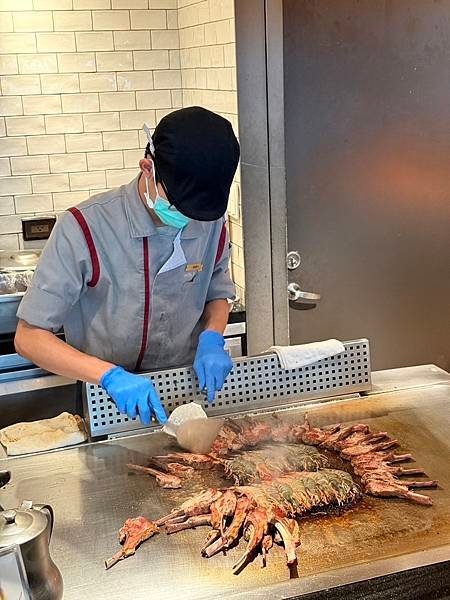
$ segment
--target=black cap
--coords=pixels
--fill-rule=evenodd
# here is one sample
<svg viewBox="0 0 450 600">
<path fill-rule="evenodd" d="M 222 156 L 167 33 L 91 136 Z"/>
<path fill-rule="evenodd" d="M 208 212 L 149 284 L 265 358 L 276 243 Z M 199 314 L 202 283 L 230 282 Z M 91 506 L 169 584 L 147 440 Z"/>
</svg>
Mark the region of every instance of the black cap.
<svg viewBox="0 0 450 600">
<path fill-rule="evenodd" d="M 172 112 L 163 118 L 157 126 L 152 137 L 155 149 L 154 156 L 157 173 L 165 188 L 169 200 L 181 213 L 190 218 L 201 221 L 213 221 L 223 216 L 227 207 L 231 184 L 238 164 L 240 152 L 239 145 L 230 122 L 219 115 L 201 107 L 189 107 Z"/>
</svg>

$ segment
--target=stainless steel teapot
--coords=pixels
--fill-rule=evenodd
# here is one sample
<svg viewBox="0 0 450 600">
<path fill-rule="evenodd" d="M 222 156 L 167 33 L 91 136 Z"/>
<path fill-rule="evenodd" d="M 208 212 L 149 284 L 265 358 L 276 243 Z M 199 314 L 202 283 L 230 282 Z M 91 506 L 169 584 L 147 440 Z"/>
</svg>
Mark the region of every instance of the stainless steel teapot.
<svg viewBox="0 0 450 600">
<path fill-rule="evenodd" d="M 48 505 L 34 504 L 30 501 L 24 501 L 20 508 L 11 510 L 0 510 L 0 549 L 17 543 L 20 547 L 31 593 L 32 600 L 61 600 L 63 592 L 63 580 L 60 572 L 50 556 L 49 545 L 53 529 L 54 517 L 53 509 Z"/>
</svg>

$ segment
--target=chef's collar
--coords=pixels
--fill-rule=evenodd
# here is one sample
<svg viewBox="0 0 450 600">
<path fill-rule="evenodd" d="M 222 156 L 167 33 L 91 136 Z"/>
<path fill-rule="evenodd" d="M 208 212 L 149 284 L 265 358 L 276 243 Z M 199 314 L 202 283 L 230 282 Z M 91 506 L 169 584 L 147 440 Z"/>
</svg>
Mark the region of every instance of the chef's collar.
<svg viewBox="0 0 450 600">
<path fill-rule="evenodd" d="M 158 235 L 158 229 L 145 207 L 138 190 L 138 185 L 140 174 L 125 186 L 126 197 L 125 205 L 125 209 L 130 231 L 131 238 L 140 238 Z M 181 236 L 182 239 L 194 239 L 205 235 L 210 227 L 209 223 L 192 220 L 183 229 Z"/>
</svg>

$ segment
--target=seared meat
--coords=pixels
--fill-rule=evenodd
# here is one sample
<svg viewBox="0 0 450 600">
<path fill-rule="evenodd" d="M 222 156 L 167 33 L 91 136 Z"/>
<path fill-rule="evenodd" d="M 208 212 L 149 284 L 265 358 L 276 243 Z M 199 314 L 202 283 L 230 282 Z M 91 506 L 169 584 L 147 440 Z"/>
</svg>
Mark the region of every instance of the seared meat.
<svg viewBox="0 0 450 600">
<path fill-rule="evenodd" d="M 228 454 L 241 450 L 248 450 L 254 447 L 259 439 L 260 444 L 269 441 L 299 443 L 321 447 L 338 452 L 345 460 L 349 460 L 357 475 L 361 476 L 364 491 L 372 495 L 387 497 L 401 497 L 420 504 L 432 504 L 432 498 L 412 492 L 408 488 L 431 487 L 438 485 L 436 481 L 405 481 L 398 478 L 402 476 L 424 474 L 422 469 L 405 469 L 393 465 L 404 460 L 412 459 L 410 454 L 397 455 L 392 452 L 392 448 L 398 445 L 398 441 L 390 437 L 387 432 L 371 432 L 368 424 L 359 424 L 344 426 L 337 424 L 320 428 L 311 426 L 306 414 L 302 425 L 290 425 L 285 423 L 277 415 L 272 415 L 269 422 L 252 419 L 253 427 L 249 427 L 249 419 L 228 421 L 221 430 L 213 446 L 212 454 L 222 457 L 227 475 L 235 478 L 235 482 L 251 482 L 270 479 L 274 475 L 290 470 L 289 462 L 282 465 L 279 461 L 272 465 L 268 460 L 254 461 L 250 452 L 228 458 Z M 311 464 L 303 466 L 297 464 L 291 466 L 298 470 L 302 468 L 311 469 Z M 324 466 L 319 464 L 316 468 Z"/>
<path fill-rule="evenodd" d="M 361 485 L 364 491 L 375 496 L 403 498 L 422 505 L 431 505 L 433 500 L 429 496 L 417 493 L 412 489 L 437 487 L 437 480 L 406 480 L 401 478 L 425 474 L 422 468 L 405 468 L 399 464 L 413 459 L 410 453 L 397 454 L 391 449 L 399 444 L 385 432 L 371 432 L 367 424 L 358 424 L 345 426 L 338 424 L 320 428 L 311 426 L 306 415 L 303 424 L 287 424 L 274 414 L 268 420 L 246 419 L 227 421 L 222 428 L 209 455 L 203 455 L 178 452 L 150 459 L 150 467 L 129 464 L 128 468 L 154 475 L 158 483 L 164 487 L 181 487 L 181 480 L 177 475 L 190 475 L 194 469 L 223 468 L 227 476 L 234 479 L 236 486 L 221 490 L 210 488 L 191 498 L 154 523 L 141 517 L 127 520 L 120 532 L 120 538 L 123 548 L 105 563 L 107 568 L 134 552 L 141 542 L 157 532 L 158 527 L 165 526 L 168 534 L 201 526 L 210 526 L 211 530 L 201 550 L 203 556 L 210 557 L 234 545 L 243 537 L 247 543 L 246 551 L 232 569 L 237 574 L 258 552 L 262 553 L 264 566 L 268 552 L 274 543 L 284 545 L 288 565 L 296 563 L 296 549 L 300 542 L 300 530 L 297 519 L 311 512 L 325 512 L 332 507 L 345 507 L 358 501 L 362 495 L 359 487 L 347 472 L 327 468 L 327 459 L 314 446 L 337 452 L 352 465 L 354 471 L 361 479 Z M 264 446 L 268 442 L 282 443 Z"/>
<path fill-rule="evenodd" d="M 157 520 L 156 523 L 159 527 L 167 522 L 179 517 L 188 517 L 210 513 L 210 505 L 222 495 L 221 491 L 211 488 L 187 500 L 177 509 L 175 509 L 168 515 Z"/>
<path fill-rule="evenodd" d="M 239 420 L 227 420 L 221 429 L 211 449 L 211 454 L 217 456 L 227 455 L 231 451 L 238 451 L 244 448 L 250 448 L 256 446 L 261 443 L 271 440 L 271 428 L 270 424 L 260 420 L 247 418 Z"/>
<path fill-rule="evenodd" d="M 153 522 L 148 520 L 144 517 L 140 516 L 141 517 L 127 519 L 123 526 L 119 532 L 119 540 L 122 545 L 121 549 L 109 559 L 105 561 L 105 568 L 108 569 L 115 565 L 119 561 L 129 556 L 134 554 L 138 546 L 144 541 L 158 533 L 158 526 Z"/>
<path fill-rule="evenodd" d="M 267 442 L 288 443 L 300 441 L 298 427 L 286 423 L 275 414 L 271 414 L 269 422 L 262 420 L 247 417 L 243 419 L 228 419 L 220 431 L 214 443 L 211 451 L 211 455 L 216 456 L 225 456 L 232 452 L 251 448 Z"/>
<path fill-rule="evenodd" d="M 166 465 L 168 472 L 174 475 L 181 477 L 189 477 L 194 473 L 195 469 L 192 467 L 175 462 L 171 462 Z"/>
<path fill-rule="evenodd" d="M 167 474 L 176 475 L 180 477 L 186 477 L 192 475 L 194 472 L 194 468 L 186 465 L 181 464 L 177 462 L 167 462 L 159 460 L 156 458 L 149 458 L 147 466 Z"/>
<path fill-rule="evenodd" d="M 166 526 L 168 533 L 172 533 L 201 525 L 209 525 L 214 529 L 208 535 L 201 551 L 204 556 L 210 557 L 236 543 L 242 536 L 247 542 L 247 548 L 240 560 L 233 567 L 233 572 L 238 573 L 258 552 L 262 552 L 264 560 L 278 533 L 285 550 L 288 564 L 294 564 L 296 560 L 296 549 L 300 542 L 300 529 L 296 519 L 313 510 L 323 510 L 330 506 L 345 507 L 357 502 L 361 496 L 361 491 L 350 475 L 342 471 L 326 469 L 315 472 L 292 472 L 272 480 L 251 486 L 237 486 L 221 492 L 214 490 L 207 490 L 186 504 L 157 522 Z M 191 516 L 196 505 L 199 517 Z M 211 503 L 207 507 L 204 499 L 212 499 Z"/>
<path fill-rule="evenodd" d="M 437 481 L 409 482 L 401 482 L 392 475 L 384 473 L 367 474 L 363 476 L 362 481 L 365 491 L 375 496 L 386 497 L 395 497 L 405 498 L 419 504 L 426 505 L 432 505 L 432 499 L 428 496 L 412 492 L 409 488 L 426 487 L 437 487 Z"/>
<path fill-rule="evenodd" d="M 244 485 L 264 480 L 269 480 L 291 471 L 315 471 L 328 465 L 327 459 L 314 448 L 303 444 L 296 445 L 266 446 L 259 449 L 242 452 L 228 459 L 222 459 L 221 462 L 224 466 L 226 476 L 233 479 L 235 483 Z"/>
<path fill-rule="evenodd" d="M 428 496 L 413 492 L 408 488 L 428 488 L 437 486 L 437 481 L 406 481 L 399 479 L 399 476 L 424 474 L 423 469 L 405 469 L 394 464 L 412 459 L 410 454 L 397 455 L 389 449 L 398 445 L 398 441 L 389 437 L 386 432 L 370 433 L 368 426 L 361 424 L 346 427 L 336 426 L 332 434 L 330 428 L 312 428 L 305 414 L 303 427 L 302 440 L 306 443 L 323 446 L 337 451 L 344 459 L 349 460 L 356 474 L 360 476 L 364 491 L 371 495 L 383 497 L 400 497 L 419 504 L 432 505 L 432 499 Z"/>
<path fill-rule="evenodd" d="M 166 455 L 154 457 L 154 458 L 159 459 L 170 460 L 179 462 L 184 463 L 197 469 L 209 469 L 213 468 L 217 461 L 214 457 L 210 455 L 196 454 L 185 452 L 176 452 L 174 453 L 170 453 Z"/>
<path fill-rule="evenodd" d="M 157 470 L 149 467 L 145 467 L 140 465 L 128 464 L 127 467 L 131 470 L 148 474 L 154 476 L 158 485 L 161 487 L 168 489 L 176 489 L 182 487 L 180 478 L 174 475 Z"/>
</svg>

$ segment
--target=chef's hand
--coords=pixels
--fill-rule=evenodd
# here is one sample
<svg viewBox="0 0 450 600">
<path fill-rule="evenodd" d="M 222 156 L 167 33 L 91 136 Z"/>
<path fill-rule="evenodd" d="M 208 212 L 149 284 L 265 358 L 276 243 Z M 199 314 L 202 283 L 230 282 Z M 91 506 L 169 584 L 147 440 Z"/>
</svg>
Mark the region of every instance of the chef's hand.
<svg viewBox="0 0 450 600">
<path fill-rule="evenodd" d="M 165 423 L 167 419 L 164 409 L 151 381 L 149 379 L 135 375 L 126 371 L 121 367 L 117 366 L 104 373 L 100 381 L 100 384 L 114 401 L 121 415 L 126 413 L 130 418 L 135 418 L 138 413 L 141 421 L 144 425 L 149 425 L 151 421 L 151 415 L 154 414 L 160 423 Z"/>
<path fill-rule="evenodd" d="M 210 403 L 214 401 L 216 391 L 221 391 L 225 380 L 233 367 L 232 361 L 228 353 L 224 349 L 225 342 L 224 338 L 220 333 L 210 330 L 206 330 L 201 333 L 194 362 L 194 366 L 199 382 L 200 389 L 203 390 L 206 386 L 208 394 L 208 402 Z"/>
</svg>

